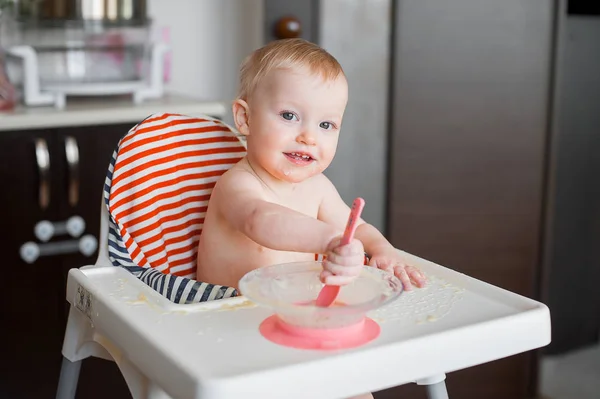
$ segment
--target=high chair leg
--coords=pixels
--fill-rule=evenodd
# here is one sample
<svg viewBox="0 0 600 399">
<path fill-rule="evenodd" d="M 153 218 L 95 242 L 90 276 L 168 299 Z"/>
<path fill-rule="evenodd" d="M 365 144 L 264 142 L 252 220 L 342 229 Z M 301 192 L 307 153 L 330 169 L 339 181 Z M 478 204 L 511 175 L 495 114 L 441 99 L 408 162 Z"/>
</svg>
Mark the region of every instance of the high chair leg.
<svg viewBox="0 0 600 399">
<path fill-rule="evenodd" d="M 56 399 L 74 399 L 75 397 L 78 381 L 82 361 L 71 362 L 63 356 Z"/>
<path fill-rule="evenodd" d="M 427 395 L 428 399 L 449 399 L 445 383 L 446 374 L 439 374 L 430 377 L 421 379 L 415 382 L 419 385 L 425 385 L 427 390 Z"/>
<path fill-rule="evenodd" d="M 442 381 L 435 384 L 427 385 L 427 394 L 429 399 L 447 399 L 449 398 L 446 387 L 445 382 L 446 381 Z"/>
</svg>

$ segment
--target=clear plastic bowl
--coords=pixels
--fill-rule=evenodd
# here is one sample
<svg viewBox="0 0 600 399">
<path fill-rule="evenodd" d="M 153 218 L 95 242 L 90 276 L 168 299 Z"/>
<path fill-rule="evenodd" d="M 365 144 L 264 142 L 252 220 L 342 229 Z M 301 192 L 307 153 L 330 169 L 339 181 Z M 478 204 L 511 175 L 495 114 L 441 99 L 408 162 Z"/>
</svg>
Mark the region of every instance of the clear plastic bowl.
<svg viewBox="0 0 600 399">
<path fill-rule="evenodd" d="M 240 280 L 239 287 L 241 294 L 259 305 L 273 309 L 275 313 L 284 323 L 298 327 L 321 329 L 340 328 L 359 323 L 369 311 L 376 309 L 397 298 L 403 290 L 402 284 L 395 276 L 375 268 L 365 266 L 358 277 L 349 285 L 342 286 L 335 303 L 330 307 L 316 307 L 314 303 L 323 285 L 318 277 L 323 268 L 321 262 L 298 262 L 274 265 L 256 269 L 248 273 Z"/>
</svg>

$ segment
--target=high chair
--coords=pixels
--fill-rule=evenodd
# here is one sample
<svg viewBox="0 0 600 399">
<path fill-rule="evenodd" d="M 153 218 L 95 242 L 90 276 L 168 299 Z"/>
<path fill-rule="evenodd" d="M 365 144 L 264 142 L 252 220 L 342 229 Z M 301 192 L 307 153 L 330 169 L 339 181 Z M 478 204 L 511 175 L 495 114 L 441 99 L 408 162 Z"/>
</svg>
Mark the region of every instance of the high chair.
<svg viewBox="0 0 600 399">
<path fill-rule="evenodd" d="M 381 325 L 381 334 L 375 341 L 355 349 L 335 352 L 297 350 L 274 345 L 258 333 L 258 324 L 272 313 L 253 304 L 232 289 L 195 281 L 195 250 L 209 196 L 216 179 L 244 155 L 244 144 L 226 124 L 210 118 L 190 118 L 180 114 L 153 115 L 133 128 L 120 142 L 109 168 L 101 210 L 101 227 L 98 259 L 94 265 L 70 270 L 67 284 L 67 300 L 71 305 L 63 347 L 63 358 L 57 399 L 74 398 L 82 359 L 93 356 L 116 361 L 134 398 L 186 398 L 223 399 L 237 397 L 282 398 L 343 398 L 407 383 L 426 385 L 430 399 L 448 399 L 444 381 L 446 373 L 544 346 L 550 342 L 550 316 L 546 305 L 498 288 L 406 253 L 405 257 L 430 277 L 426 288 L 402 294 L 397 301 L 369 315 Z"/>
<path fill-rule="evenodd" d="M 210 194 L 217 178 L 245 155 L 245 143 L 224 122 L 210 117 L 196 118 L 174 114 L 150 115 L 130 130 L 120 142 L 112 157 L 106 179 L 101 206 L 101 223 L 99 253 L 94 267 L 122 267 L 174 303 L 195 303 L 237 296 L 235 289 L 195 281 L 196 248 Z M 63 349 L 64 356 L 57 397 L 74 397 L 81 363 L 80 357 L 94 356 L 112 360 L 111 356 L 99 342 L 98 335 L 82 336 L 84 330 L 70 311 Z M 126 376 L 130 371 L 121 370 Z"/>
</svg>

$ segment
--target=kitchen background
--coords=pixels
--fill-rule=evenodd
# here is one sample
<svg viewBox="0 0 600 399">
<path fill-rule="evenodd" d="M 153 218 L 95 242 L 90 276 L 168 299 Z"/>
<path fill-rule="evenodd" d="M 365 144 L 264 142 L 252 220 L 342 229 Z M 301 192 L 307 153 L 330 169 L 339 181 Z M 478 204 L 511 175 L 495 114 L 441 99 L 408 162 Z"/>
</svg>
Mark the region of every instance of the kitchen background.
<svg viewBox="0 0 600 399">
<path fill-rule="evenodd" d="M 596 288 L 600 273 L 600 112 L 600 7 L 590 2 L 559 0 L 285 0 L 148 0 L 146 6 L 156 34 L 169 43 L 163 95 L 132 105 L 131 99 L 100 97 L 94 99 L 66 98 L 66 104 L 27 107 L 19 103 L 15 109 L 0 111 L 0 177 L 11 194 L 1 197 L 5 278 L 13 282 L 30 275 L 34 285 L 25 294 L 19 284 L 8 284 L 2 295 L 2 326 L 10 326 L 1 363 L 0 398 L 51 398 L 56 389 L 65 321 L 64 278 L 69 268 L 94 262 L 95 245 L 81 251 L 25 259 L 22 245 L 40 236 L 33 230 L 40 220 L 63 221 L 62 230 L 77 225 L 72 216 L 82 216 L 84 237 L 97 236 L 99 195 L 108 158 L 119 137 L 150 112 L 210 113 L 231 122 L 228 106 L 236 91 L 238 65 L 249 52 L 279 35 L 293 35 L 299 25 L 302 37 L 319 42 L 340 60 L 350 80 L 350 99 L 337 158 L 327 173 L 347 200 L 361 194 L 366 200 L 365 218 L 386 232 L 396 246 L 480 279 L 547 303 L 552 311 L 553 343 L 547 348 L 449 374 L 447 383 L 451 398 L 596 398 L 600 389 L 597 378 L 600 373 L 600 295 Z M 130 397 L 115 364 L 93 358 L 84 362 L 77 398 Z M 425 397 L 423 388 L 404 386 L 375 394 L 376 398 Z M 20 44 L 6 24 L 0 30 L 0 43 L 7 47 Z M 67 154 L 76 146 L 77 162 Z M 9 67 L 21 65 L 10 56 Z"/>
</svg>

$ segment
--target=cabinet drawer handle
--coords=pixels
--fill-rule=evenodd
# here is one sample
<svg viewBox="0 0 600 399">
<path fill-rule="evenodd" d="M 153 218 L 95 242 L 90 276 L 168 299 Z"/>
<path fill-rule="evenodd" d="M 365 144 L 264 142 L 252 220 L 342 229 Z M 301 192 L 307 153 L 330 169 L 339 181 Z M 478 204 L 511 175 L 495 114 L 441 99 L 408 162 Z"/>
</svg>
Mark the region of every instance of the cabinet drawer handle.
<svg viewBox="0 0 600 399">
<path fill-rule="evenodd" d="M 78 204 L 79 196 L 79 151 L 76 139 L 68 135 L 65 139 L 65 151 L 69 174 L 69 178 L 68 199 L 70 206 L 74 207 Z"/>
<path fill-rule="evenodd" d="M 98 246 L 97 238 L 90 234 L 88 234 L 76 239 L 59 241 L 55 241 L 47 243 L 37 243 L 29 241 L 21 245 L 19 252 L 22 260 L 29 264 L 33 264 L 39 257 L 46 256 L 51 256 L 69 254 L 80 253 L 87 257 L 93 256 Z"/>
<path fill-rule="evenodd" d="M 38 195 L 39 205 L 42 210 L 44 210 L 48 207 L 50 200 L 50 184 L 49 180 L 50 164 L 50 158 L 46 140 L 42 138 L 38 138 L 35 142 L 35 152 L 39 175 L 39 191 Z"/>
</svg>

